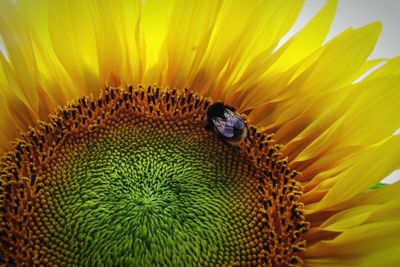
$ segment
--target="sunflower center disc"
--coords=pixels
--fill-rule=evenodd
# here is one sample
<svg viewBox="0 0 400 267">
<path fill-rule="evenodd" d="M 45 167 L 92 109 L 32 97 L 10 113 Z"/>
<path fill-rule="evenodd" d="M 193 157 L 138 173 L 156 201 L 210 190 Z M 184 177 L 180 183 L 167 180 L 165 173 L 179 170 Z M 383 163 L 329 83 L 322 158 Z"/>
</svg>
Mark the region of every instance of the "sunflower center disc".
<svg viewBox="0 0 400 267">
<path fill-rule="evenodd" d="M 306 246 L 302 236 L 307 227 L 300 202 L 301 188 L 295 180 L 296 172 L 289 170 L 269 136 L 256 132 L 255 128 L 250 128 L 250 139 L 236 148 L 225 145 L 215 134 L 204 129 L 206 111 L 209 101 L 189 93 L 140 87 L 136 90 L 107 89 L 99 98 L 83 98 L 51 117 L 51 121 L 28 133 L 16 145 L 0 162 L 3 169 L 1 182 L 6 191 L 1 200 L 3 208 L 1 214 L 5 221 L 1 228 L 2 242 L 7 242 L 7 246 L 2 246 L 2 253 L 9 264 L 17 262 L 85 266 L 233 266 L 298 265 L 302 260 L 296 255 Z"/>
</svg>

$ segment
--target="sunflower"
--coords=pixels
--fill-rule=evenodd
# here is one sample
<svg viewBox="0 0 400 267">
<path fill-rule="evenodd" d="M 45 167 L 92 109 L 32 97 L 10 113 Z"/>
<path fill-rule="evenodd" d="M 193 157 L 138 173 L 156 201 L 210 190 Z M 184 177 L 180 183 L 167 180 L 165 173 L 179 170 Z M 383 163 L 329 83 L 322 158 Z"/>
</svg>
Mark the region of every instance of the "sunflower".
<svg viewBox="0 0 400 267">
<path fill-rule="evenodd" d="M 0 241 L 0 263 L 9 266 L 259 266 L 394 266 L 400 265 L 400 184 L 374 186 L 399 167 L 400 137 L 393 134 L 400 125 L 400 58 L 368 60 L 380 32 L 380 23 L 375 23 L 356 29 L 350 28 L 324 44 L 337 4 L 329 0 L 319 12 L 304 28 L 282 45 L 277 45 L 294 23 L 303 5 L 303 1 L 53 1 L 2 0 L 0 4 L 0 99 Z M 216 131 L 205 129 L 208 107 L 219 100 L 232 107 L 248 126 L 248 137 L 236 145 L 228 145 Z M 360 81 L 361 76 L 378 64 L 383 65 Z"/>
</svg>

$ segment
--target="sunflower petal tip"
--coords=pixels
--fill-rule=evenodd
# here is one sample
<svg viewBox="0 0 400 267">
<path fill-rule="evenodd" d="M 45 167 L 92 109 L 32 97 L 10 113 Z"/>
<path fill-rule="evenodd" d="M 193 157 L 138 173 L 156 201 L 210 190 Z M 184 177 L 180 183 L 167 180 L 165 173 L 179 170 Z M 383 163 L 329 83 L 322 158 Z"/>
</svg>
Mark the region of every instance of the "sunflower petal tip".
<svg viewBox="0 0 400 267">
<path fill-rule="evenodd" d="M 378 21 L 377 21 L 366 25 L 365 28 L 378 35 L 381 33 L 382 29 L 382 22 Z"/>
</svg>

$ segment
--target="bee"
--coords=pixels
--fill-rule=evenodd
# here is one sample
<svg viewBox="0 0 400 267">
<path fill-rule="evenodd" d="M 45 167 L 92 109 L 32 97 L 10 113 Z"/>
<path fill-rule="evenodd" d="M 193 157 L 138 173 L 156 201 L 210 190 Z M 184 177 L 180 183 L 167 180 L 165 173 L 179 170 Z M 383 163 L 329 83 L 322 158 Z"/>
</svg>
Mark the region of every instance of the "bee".
<svg viewBox="0 0 400 267">
<path fill-rule="evenodd" d="M 237 113 L 233 107 L 226 105 L 222 102 L 217 102 L 209 106 L 207 110 L 207 122 L 206 129 L 214 131 L 222 141 L 230 145 L 235 146 L 239 145 L 243 141 L 248 137 L 248 129 L 246 124 L 243 118 Z"/>
</svg>

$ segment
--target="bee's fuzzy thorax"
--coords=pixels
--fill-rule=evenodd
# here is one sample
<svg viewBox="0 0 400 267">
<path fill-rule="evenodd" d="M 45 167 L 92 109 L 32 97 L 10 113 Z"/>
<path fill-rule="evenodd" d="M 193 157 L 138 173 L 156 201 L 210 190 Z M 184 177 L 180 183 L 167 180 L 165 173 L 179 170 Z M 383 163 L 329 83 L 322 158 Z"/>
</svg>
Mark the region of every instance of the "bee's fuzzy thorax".
<svg viewBox="0 0 400 267">
<path fill-rule="evenodd" d="M 221 102 L 216 102 L 209 107 L 207 111 L 207 115 L 209 118 L 214 117 L 216 117 L 225 118 L 224 113 L 226 106 Z"/>
</svg>

